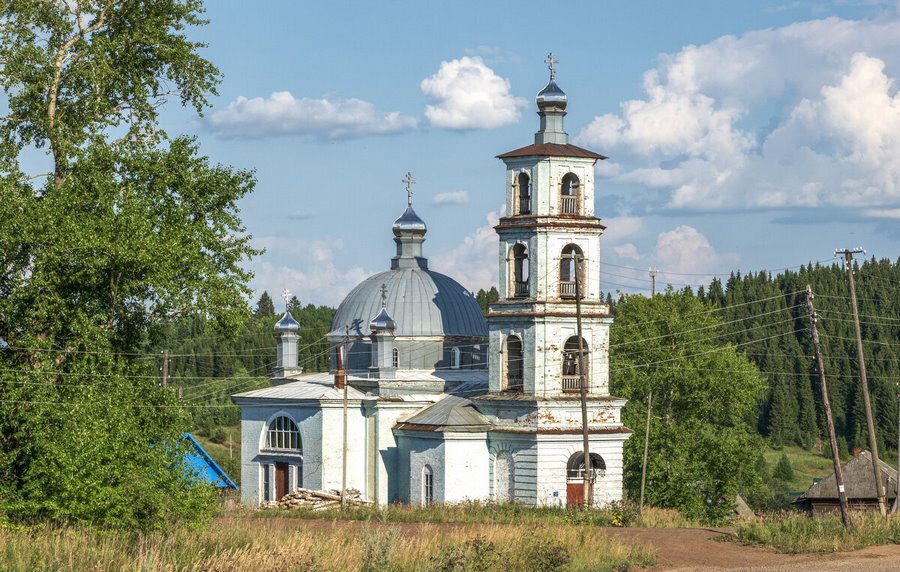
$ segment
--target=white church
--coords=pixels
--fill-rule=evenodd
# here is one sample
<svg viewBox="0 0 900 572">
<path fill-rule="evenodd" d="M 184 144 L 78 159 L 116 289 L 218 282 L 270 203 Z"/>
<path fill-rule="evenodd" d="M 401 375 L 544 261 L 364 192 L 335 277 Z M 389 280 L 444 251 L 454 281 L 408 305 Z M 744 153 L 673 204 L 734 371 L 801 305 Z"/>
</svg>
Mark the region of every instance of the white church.
<svg viewBox="0 0 900 572">
<path fill-rule="evenodd" d="M 338 307 L 330 335 L 332 372 L 303 374 L 297 360 L 300 325 L 287 312 L 274 327 L 278 341 L 277 365 L 268 388 L 233 395 L 242 412 L 241 484 L 244 505 L 263 506 L 300 487 L 323 490 L 352 488 L 379 505 L 398 502 L 428 505 L 471 500 L 566 506 L 583 504 L 585 468 L 581 399 L 582 378 L 585 383 L 593 502 L 597 507 L 622 498 L 623 445 L 632 432 L 620 423 L 625 400 L 609 395 L 609 330 L 613 319 L 600 293 L 600 238 L 605 228 L 594 214 L 594 166 L 604 156 L 570 144 L 563 125 L 568 96 L 555 83 L 552 55 L 550 81 L 536 96 L 540 126 L 532 144 L 497 156 L 506 164 L 506 215 L 497 224 L 500 298 L 485 316 L 472 294 L 451 278 L 430 270 L 423 249 L 427 227 L 412 208 L 412 200 L 392 227 L 396 251 L 389 270 L 370 277 L 353 289 Z M 576 308 L 580 305 L 582 333 L 579 345 Z"/>
</svg>

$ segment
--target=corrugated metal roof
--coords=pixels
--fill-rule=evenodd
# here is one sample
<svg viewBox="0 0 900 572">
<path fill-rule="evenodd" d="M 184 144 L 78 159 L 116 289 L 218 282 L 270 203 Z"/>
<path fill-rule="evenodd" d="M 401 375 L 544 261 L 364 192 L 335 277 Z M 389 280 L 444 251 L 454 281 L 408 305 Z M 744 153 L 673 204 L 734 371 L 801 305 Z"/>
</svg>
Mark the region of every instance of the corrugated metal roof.
<svg viewBox="0 0 900 572">
<path fill-rule="evenodd" d="M 464 336 L 487 337 L 487 325 L 480 307 L 472 294 L 451 278 L 439 273 L 418 268 L 401 268 L 380 273 L 366 279 L 349 293 L 337 310 L 332 326 L 331 336 L 343 336 L 345 326 L 349 324 L 352 336 L 367 336 L 371 333 L 369 322 L 381 311 L 381 285 L 387 285 L 387 311 L 396 323 L 395 336 Z"/>
<path fill-rule="evenodd" d="M 875 499 L 877 496 L 874 485 L 875 481 L 871 454 L 867 451 L 863 451 L 842 466 L 842 475 L 844 482 L 847 499 Z M 812 485 L 807 491 L 799 496 L 794 502 L 812 499 L 837 499 L 838 495 L 834 472 Z M 880 461 L 882 478 L 885 484 L 887 499 L 893 499 L 896 495 L 897 471 L 882 461 Z"/>
<path fill-rule="evenodd" d="M 485 427 L 490 426 L 490 419 L 479 413 L 470 400 L 459 396 L 449 395 L 436 403 L 421 410 L 410 417 L 402 421 L 402 425 L 440 426 L 444 431 L 448 428 L 477 427 Z"/>
<path fill-rule="evenodd" d="M 497 156 L 499 159 L 529 156 L 549 156 L 566 157 L 589 158 L 604 160 L 609 157 L 570 144 L 566 144 L 544 143 L 545 144 L 534 144 L 511 151 Z"/>
<path fill-rule="evenodd" d="M 316 400 L 343 399 L 343 390 L 336 389 L 333 384 L 333 380 L 329 381 L 321 381 L 306 379 L 252 391 L 244 392 L 232 395 L 232 400 L 245 399 L 272 399 L 295 400 Z M 366 398 L 365 394 L 348 385 L 347 390 L 348 399 L 358 400 Z"/>
</svg>

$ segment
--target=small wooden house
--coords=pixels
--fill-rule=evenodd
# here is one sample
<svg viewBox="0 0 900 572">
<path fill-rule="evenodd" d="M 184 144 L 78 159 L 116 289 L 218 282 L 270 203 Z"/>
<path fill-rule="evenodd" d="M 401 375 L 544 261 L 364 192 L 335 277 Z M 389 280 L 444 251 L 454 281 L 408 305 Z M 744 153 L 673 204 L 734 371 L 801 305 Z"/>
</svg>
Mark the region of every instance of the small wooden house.
<svg viewBox="0 0 900 572">
<path fill-rule="evenodd" d="M 877 511 L 878 507 L 871 453 L 863 451 L 851 459 L 842 466 L 842 474 L 848 502 L 850 509 L 864 511 Z M 803 510 L 814 516 L 830 515 L 839 511 L 838 492 L 834 472 L 816 482 L 805 492 L 792 502 L 798 509 Z M 897 470 L 880 461 L 882 479 L 885 486 L 888 511 L 894 502 L 897 491 Z"/>
</svg>

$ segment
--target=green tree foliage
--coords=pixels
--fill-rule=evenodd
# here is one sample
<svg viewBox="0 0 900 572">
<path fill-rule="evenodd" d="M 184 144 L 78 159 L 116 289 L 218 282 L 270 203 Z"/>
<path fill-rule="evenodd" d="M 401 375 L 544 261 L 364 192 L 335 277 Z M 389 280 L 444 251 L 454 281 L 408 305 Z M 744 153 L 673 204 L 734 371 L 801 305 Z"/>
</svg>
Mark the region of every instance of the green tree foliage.
<svg viewBox="0 0 900 572">
<path fill-rule="evenodd" d="M 493 286 L 487 291 L 480 289 L 476 295 L 476 300 L 482 308 L 483 313 L 488 313 L 490 304 L 499 301 L 499 293 L 496 287 Z"/>
<path fill-rule="evenodd" d="M 652 505 L 677 508 L 694 517 L 714 521 L 728 515 L 737 492 L 758 484 L 759 478 L 754 468 L 760 449 L 760 442 L 750 423 L 758 394 L 764 387 L 764 382 L 750 361 L 732 345 L 721 342 L 724 326 L 708 305 L 685 291 L 677 292 L 670 289 L 664 294 L 649 298 L 638 295 L 623 296 L 617 304 L 616 322 L 612 330 L 611 376 L 612 392 L 630 400 L 624 411 L 624 423 L 636 431 L 625 447 L 625 486 L 633 499 L 639 492 L 647 397 L 652 390 L 652 410 L 647 481 L 647 500 Z"/>
<path fill-rule="evenodd" d="M 156 364 L 141 355 L 148 338 L 178 316 L 204 315 L 226 331 L 237 329 L 248 314 L 245 260 L 254 254 L 237 213 L 237 201 L 253 189 L 252 174 L 210 164 L 190 138 L 169 139 L 157 126 L 157 108 L 170 96 L 200 112 L 219 78 L 216 68 L 197 53 L 201 46 L 185 39 L 184 28 L 201 23 L 199 0 L 12 0 L 4 3 L 0 47 L 4 70 L 0 77 L 9 109 L 0 123 L 0 334 L 11 346 L 0 352 L 0 510 L 13 521 L 68 520 L 107 526 L 154 528 L 178 518 L 198 518 L 210 512 L 212 493 L 182 470 L 180 436 L 190 421 L 171 389 L 159 389 Z M 29 178 L 18 166 L 20 152 L 45 148 L 52 173 Z"/>
<path fill-rule="evenodd" d="M 869 448 L 857 366 L 855 337 L 849 303 L 846 271 L 841 264 L 824 265 L 810 264 L 772 276 L 766 272 L 731 275 L 724 288 L 717 279 L 709 287 L 705 299 L 720 310 L 727 334 L 725 339 L 737 345 L 768 379 L 768 390 L 759 394 L 756 415 L 757 429 L 775 445 L 827 446 L 823 412 L 812 345 L 808 329 L 805 287 L 809 283 L 816 295 L 815 301 L 830 398 L 842 455 L 852 448 Z M 868 376 L 879 443 L 891 450 L 897 448 L 897 417 L 896 382 L 900 375 L 900 361 L 895 340 L 900 339 L 900 261 L 878 260 L 872 258 L 855 267 L 861 325 Z"/>
<path fill-rule="evenodd" d="M 787 455 L 783 453 L 780 458 L 773 471 L 772 476 L 777 479 L 783 482 L 788 483 L 794 479 L 794 471 L 791 463 Z"/>
<path fill-rule="evenodd" d="M 254 313 L 254 318 L 259 318 L 274 317 L 275 313 L 275 309 L 273 301 L 267 292 L 264 291 L 257 303 Z"/>
</svg>

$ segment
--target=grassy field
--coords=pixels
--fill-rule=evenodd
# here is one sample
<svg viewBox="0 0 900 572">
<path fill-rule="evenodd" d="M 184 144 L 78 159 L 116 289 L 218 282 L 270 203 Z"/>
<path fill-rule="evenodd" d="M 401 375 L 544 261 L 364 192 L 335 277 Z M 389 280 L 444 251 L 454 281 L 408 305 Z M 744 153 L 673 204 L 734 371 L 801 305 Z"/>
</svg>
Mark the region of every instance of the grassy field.
<svg viewBox="0 0 900 572">
<path fill-rule="evenodd" d="M 287 527 L 281 519 L 259 520 L 248 526 L 246 519 L 220 520 L 205 530 L 177 529 L 167 534 L 145 536 L 78 528 L 44 529 L 25 531 L 0 530 L 0 569 L 12 571 L 54 570 L 143 571 L 172 570 L 200 571 L 285 570 L 523 570 L 620 570 L 652 566 L 655 562 L 652 551 L 642 544 L 618 541 L 596 527 L 572 525 L 551 526 L 447 525 L 421 524 L 390 525 L 363 523 L 352 527 L 321 521 L 312 521 Z"/>
<path fill-rule="evenodd" d="M 825 477 L 833 471 L 832 459 L 823 457 L 820 453 L 807 450 L 797 446 L 786 446 L 780 449 L 766 449 L 764 456 L 770 471 L 774 469 L 783 453 L 787 456 L 793 469 L 794 477 L 791 481 L 784 483 L 783 489 L 776 492 L 797 493 L 803 492 L 811 486 L 814 478 Z"/>
<path fill-rule="evenodd" d="M 763 522 L 746 522 L 737 524 L 735 540 L 746 544 L 764 546 L 783 553 L 825 553 L 857 550 L 869 546 L 900 543 L 900 517 L 885 518 L 875 514 L 852 513 L 851 518 L 851 527 L 845 531 L 842 526 L 839 517 L 813 519 L 803 515 L 789 514 L 767 519 Z"/>
</svg>

